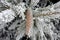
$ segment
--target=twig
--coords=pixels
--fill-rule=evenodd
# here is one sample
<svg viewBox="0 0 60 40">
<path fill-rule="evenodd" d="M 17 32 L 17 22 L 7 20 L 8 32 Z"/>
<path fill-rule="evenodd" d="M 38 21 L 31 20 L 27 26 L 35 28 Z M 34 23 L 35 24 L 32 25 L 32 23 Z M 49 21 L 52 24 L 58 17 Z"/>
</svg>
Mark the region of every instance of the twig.
<svg viewBox="0 0 60 40">
<path fill-rule="evenodd" d="M 26 14 L 26 34 L 29 36 L 31 28 L 32 28 L 33 24 L 33 16 L 30 8 L 28 8 Z"/>
<path fill-rule="evenodd" d="M 34 17 L 46 16 L 54 15 L 59 14 L 60 14 L 60 12 L 53 12 L 55 13 L 49 12 L 50 13 L 42 14 L 40 13 L 36 14 L 38 13 L 34 14 Z"/>
</svg>

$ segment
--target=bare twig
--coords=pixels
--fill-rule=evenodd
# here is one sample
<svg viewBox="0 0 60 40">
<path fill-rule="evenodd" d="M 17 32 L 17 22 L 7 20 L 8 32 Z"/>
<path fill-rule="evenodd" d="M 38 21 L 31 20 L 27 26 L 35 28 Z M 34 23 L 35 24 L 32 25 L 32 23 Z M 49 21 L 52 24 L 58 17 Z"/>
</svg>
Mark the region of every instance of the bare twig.
<svg viewBox="0 0 60 40">
<path fill-rule="evenodd" d="M 30 8 L 28 8 L 26 14 L 26 33 L 29 37 L 30 30 L 33 25 L 33 16 Z"/>
</svg>

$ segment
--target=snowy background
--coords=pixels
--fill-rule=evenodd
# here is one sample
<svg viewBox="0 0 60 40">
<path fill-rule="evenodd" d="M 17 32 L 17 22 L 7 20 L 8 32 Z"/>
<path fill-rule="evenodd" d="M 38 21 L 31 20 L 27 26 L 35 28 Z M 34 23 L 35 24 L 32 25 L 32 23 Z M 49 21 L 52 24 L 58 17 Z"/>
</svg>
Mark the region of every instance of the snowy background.
<svg viewBox="0 0 60 40">
<path fill-rule="evenodd" d="M 60 40 L 60 1 L 55 3 L 52 2 L 48 0 L 36 0 L 38 1 L 34 0 L 29 1 L 31 0 L 0 0 L 0 40 L 22 40 L 20 39 L 24 36 L 25 32 L 25 28 L 26 30 L 25 25 L 26 21 L 26 17 L 25 13 L 27 8 L 30 7 L 32 11 L 33 15 L 33 19 L 34 23 L 33 25 L 34 25 L 31 30 L 34 31 L 30 33 L 33 35 L 30 35 L 31 37 L 30 36 L 31 40 Z"/>
</svg>

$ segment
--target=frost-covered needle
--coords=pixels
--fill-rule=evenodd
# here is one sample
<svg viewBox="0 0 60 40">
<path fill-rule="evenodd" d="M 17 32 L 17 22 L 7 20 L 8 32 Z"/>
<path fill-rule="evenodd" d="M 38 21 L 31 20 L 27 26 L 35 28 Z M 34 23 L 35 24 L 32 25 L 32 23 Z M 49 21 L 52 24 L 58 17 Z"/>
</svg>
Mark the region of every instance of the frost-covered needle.
<svg viewBox="0 0 60 40">
<path fill-rule="evenodd" d="M 31 32 L 31 29 L 33 25 L 33 17 L 31 8 L 28 8 L 26 12 L 26 35 L 30 36 Z"/>
</svg>

